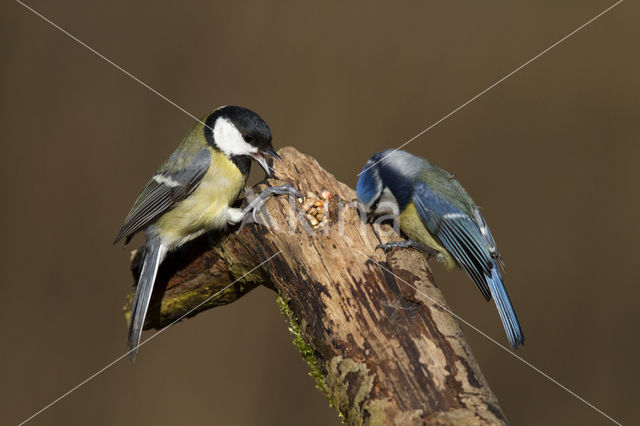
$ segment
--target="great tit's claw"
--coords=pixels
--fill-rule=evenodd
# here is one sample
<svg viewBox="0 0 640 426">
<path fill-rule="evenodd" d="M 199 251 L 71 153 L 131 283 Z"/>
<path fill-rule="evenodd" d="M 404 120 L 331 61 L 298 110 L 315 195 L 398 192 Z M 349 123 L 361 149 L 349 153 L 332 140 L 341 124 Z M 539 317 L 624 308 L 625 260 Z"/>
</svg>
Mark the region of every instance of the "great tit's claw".
<svg viewBox="0 0 640 426">
<path fill-rule="evenodd" d="M 303 198 L 302 194 L 290 184 L 286 184 L 284 185 L 271 187 L 267 188 L 263 191 L 243 209 L 243 214 L 247 214 L 251 212 L 254 222 L 257 222 L 256 213 L 261 209 L 268 199 L 275 195 L 286 195 L 288 194 L 293 195 L 297 198 Z"/>
</svg>

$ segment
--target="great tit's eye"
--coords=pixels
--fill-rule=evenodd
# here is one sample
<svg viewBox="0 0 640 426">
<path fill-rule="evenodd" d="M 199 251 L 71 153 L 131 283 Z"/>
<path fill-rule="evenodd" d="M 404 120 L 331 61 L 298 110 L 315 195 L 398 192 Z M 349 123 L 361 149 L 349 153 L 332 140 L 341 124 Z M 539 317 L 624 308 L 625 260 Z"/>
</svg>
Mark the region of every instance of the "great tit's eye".
<svg viewBox="0 0 640 426">
<path fill-rule="evenodd" d="M 246 135 L 244 138 L 246 142 L 250 143 L 255 141 L 255 140 L 254 136 L 250 135 Z"/>
</svg>

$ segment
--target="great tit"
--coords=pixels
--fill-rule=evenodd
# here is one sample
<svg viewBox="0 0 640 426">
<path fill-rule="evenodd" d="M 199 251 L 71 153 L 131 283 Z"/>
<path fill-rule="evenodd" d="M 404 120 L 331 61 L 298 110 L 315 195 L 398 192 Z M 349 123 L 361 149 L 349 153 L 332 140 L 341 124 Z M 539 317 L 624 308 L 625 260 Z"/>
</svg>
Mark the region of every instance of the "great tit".
<svg viewBox="0 0 640 426">
<path fill-rule="evenodd" d="M 514 349 L 525 343 L 519 322 L 504 285 L 498 265 L 502 266 L 502 260 L 486 222 L 473 200 L 454 176 L 424 159 L 400 150 L 386 150 L 376 154 L 367 161 L 357 183 L 357 195 L 361 210 L 370 217 L 393 214 L 397 216 L 400 230 L 411 240 L 380 245 L 385 251 L 393 247 L 408 247 L 425 248 L 449 269 L 459 266 L 468 274 L 488 301 L 493 297 L 510 344 Z"/>
<path fill-rule="evenodd" d="M 114 244 L 125 238 L 125 246 L 138 231 L 145 230 L 146 242 L 142 266 L 131 311 L 129 330 L 129 344 L 132 362 L 135 359 L 158 268 L 167 253 L 208 231 L 221 229 L 241 221 L 246 211 L 232 207 L 244 185 L 250 171 L 251 159 L 256 160 L 270 177 L 272 173 L 264 155 L 281 160 L 273 148 L 270 128 L 258 114 L 246 108 L 235 106 L 225 106 L 216 110 L 194 125 L 178 147 L 160 167 L 143 189 L 126 218 Z"/>
</svg>

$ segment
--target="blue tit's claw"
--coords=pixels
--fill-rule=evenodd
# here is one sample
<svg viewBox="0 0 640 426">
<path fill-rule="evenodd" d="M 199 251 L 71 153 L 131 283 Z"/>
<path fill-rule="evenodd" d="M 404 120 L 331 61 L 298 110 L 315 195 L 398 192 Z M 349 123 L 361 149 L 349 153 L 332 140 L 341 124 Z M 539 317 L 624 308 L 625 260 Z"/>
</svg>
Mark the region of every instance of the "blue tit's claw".
<svg viewBox="0 0 640 426">
<path fill-rule="evenodd" d="M 386 244 L 380 244 L 376 246 L 376 251 L 377 249 L 381 249 L 385 252 L 383 253 L 387 253 L 394 247 L 389 244 L 388 243 Z"/>
<path fill-rule="evenodd" d="M 393 241 L 377 245 L 376 249 L 380 248 L 384 250 L 385 253 L 389 252 L 393 248 L 412 248 L 426 253 L 429 257 L 433 256 L 437 256 L 438 252 L 435 250 L 425 245 L 415 241 L 411 240 L 405 240 L 403 241 Z"/>
</svg>

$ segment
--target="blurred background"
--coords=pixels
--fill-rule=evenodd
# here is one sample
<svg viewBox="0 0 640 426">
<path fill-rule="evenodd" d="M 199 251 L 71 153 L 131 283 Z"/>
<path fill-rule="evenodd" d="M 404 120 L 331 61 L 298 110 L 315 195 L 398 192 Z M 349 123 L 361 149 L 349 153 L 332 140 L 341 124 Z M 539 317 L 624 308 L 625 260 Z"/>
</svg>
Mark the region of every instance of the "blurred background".
<svg viewBox="0 0 640 426">
<path fill-rule="evenodd" d="M 196 116 L 228 103 L 255 109 L 272 126 L 275 146 L 295 145 L 353 188 L 362 165 L 375 151 L 398 146 L 611 5 L 610 1 L 436 2 L 326 2 L 302 5 L 298 2 L 103 2 L 31 0 L 28 4 Z M 526 335 L 526 346 L 517 353 L 622 423 L 637 417 L 640 346 L 638 242 L 640 238 L 638 184 L 640 180 L 639 112 L 638 5 L 625 2 L 405 147 L 454 173 L 483 209 L 507 264 L 506 281 Z M 0 322 L 0 423 L 15 425 L 126 351 L 127 328 L 121 309 L 132 282 L 128 268 L 129 250 L 110 244 L 141 188 L 193 124 L 193 120 L 15 2 L 4 2 L 0 9 L 0 126 L 2 133 L 0 268 L 2 272 Z M 234 304 L 208 311 L 173 327 L 143 347 L 135 365 L 121 361 L 37 417 L 33 425 L 127 424 L 338 425 L 336 413 L 316 389 L 269 290 L 258 289 Z M 610 424 L 605 418 L 469 328 L 462 327 L 487 379 L 512 424 Z M 505 345 L 506 340 L 494 306 L 485 303 L 467 276 L 434 266 L 435 277 L 454 311 Z"/>
</svg>

